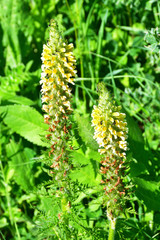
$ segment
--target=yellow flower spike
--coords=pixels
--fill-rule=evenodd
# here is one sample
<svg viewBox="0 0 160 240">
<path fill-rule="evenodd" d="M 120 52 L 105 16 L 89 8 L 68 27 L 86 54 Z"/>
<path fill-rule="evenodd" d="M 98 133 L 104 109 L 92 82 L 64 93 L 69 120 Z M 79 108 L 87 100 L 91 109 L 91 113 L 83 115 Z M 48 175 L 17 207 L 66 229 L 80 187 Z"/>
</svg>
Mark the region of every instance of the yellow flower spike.
<svg viewBox="0 0 160 240">
<path fill-rule="evenodd" d="M 104 84 L 99 84 L 98 88 L 100 96 L 99 97 L 98 106 L 94 106 L 91 116 L 92 116 L 92 126 L 94 126 L 94 138 L 97 142 L 99 146 L 98 150 L 102 156 L 101 161 L 102 166 L 100 171 L 102 175 L 103 188 L 105 191 L 103 198 L 104 205 L 107 206 L 107 215 L 110 220 L 116 219 L 120 214 L 122 208 L 125 203 L 124 196 L 126 190 L 123 183 L 121 171 L 123 170 L 122 166 L 126 158 L 127 143 L 126 141 L 128 129 L 127 128 L 127 124 L 125 120 L 125 114 L 120 112 L 122 106 L 115 106 L 115 102 L 111 99 L 110 95 L 105 88 Z"/>
<path fill-rule="evenodd" d="M 59 175 L 55 175 L 57 179 L 67 177 L 66 173 L 69 169 L 69 167 L 66 160 L 68 155 L 67 149 L 67 142 L 69 137 L 70 127 L 69 116 L 72 112 L 71 103 L 72 94 L 71 93 L 71 89 L 69 85 L 74 83 L 74 78 L 76 74 L 75 65 L 76 60 L 73 54 L 73 44 L 67 44 L 63 37 L 61 35 L 59 31 L 57 23 L 53 20 L 51 20 L 50 25 L 49 39 L 47 43 L 43 45 L 43 50 L 41 59 L 42 61 L 42 67 L 41 79 L 40 83 L 42 86 L 41 92 L 42 96 L 42 108 L 46 113 L 44 117 L 45 123 L 49 124 L 49 134 L 47 134 L 47 138 L 50 143 L 51 149 L 50 147 L 49 155 L 53 162 L 52 167 L 54 167 L 55 163 L 59 163 L 58 168 L 53 170 Z M 64 164 L 63 161 L 67 163 Z M 67 167 L 65 170 L 65 165 Z"/>
</svg>

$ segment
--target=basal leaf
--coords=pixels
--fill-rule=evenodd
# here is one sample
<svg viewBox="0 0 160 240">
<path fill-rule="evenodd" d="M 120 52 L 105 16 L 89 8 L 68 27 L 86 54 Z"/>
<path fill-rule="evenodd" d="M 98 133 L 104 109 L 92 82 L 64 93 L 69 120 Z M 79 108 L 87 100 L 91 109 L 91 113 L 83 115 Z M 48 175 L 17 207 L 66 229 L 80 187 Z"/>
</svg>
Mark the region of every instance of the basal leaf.
<svg viewBox="0 0 160 240">
<path fill-rule="evenodd" d="M 29 141 L 35 144 L 42 146 L 46 146 L 47 144 L 42 141 L 41 138 L 45 135 L 45 131 L 47 127 L 47 125 L 43 123 L 43 118 L 41 114 L 33 108 L 23 105 L 11 105 L 9 106 L 1 106 L 0 109 L 0 113 L 3 113 L 3 117 L 5 124 L 15 132 L 23 137 Z"/>
</svg>

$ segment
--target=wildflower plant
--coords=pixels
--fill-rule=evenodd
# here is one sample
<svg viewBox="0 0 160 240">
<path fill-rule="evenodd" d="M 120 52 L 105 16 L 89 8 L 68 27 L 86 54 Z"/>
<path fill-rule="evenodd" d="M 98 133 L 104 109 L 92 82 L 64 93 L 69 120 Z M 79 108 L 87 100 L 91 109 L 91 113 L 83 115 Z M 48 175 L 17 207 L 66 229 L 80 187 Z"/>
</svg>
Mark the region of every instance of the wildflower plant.
<svg viewBox="0 0 160 240">
<path fill-rule="evenodd" d="M 100 5 L 96 1 L 43 1 L 43 10 L 39 1 L 1 0 L 0 23 L 0 70 L 0 113 L 1 117 L 0 146 L 1 157 L 0 166 L 0 239 L 78 239 L 107 239 L 109 223 L 117 218 L 115 239 L 160 239 L 160 190 L 159 186 L 160 166 L 159 158 L 160 154 L 160 84 L 159 80 L 160 66 L 160 31 L 159 27 L 160 17 L 160 1 L 116 0 L 103 1 Z M 105 145 L 100 147 L 93 137 L 93 130 L 89 116 L 90 108 L 96 99 L 95 85 L 101 79 L 105 79 L 107 85 L 111 87 L 119 96 L 122 103 L 127 112 L 128 141 L 127 151 L 114 145 L 113 142 L 124 141 L 107 130 L 109 125 L 102 129 L 108 136 L 110 132 L 112 136 L 112 146 L 103 153 L 98 153 L 98 148 L 104 151 L 107 146 L 105 142 L 107 137 L 97 140 Z M 59 73 L 65 68 L 65 75 L 68 71 L 60 59 L 73 50 L 65 50 L 68 45 L 59 31 L 55 22 L 51 22 L 49 42 L 45 44 L 43 52 L 42 97 L 45 115 L 45 125 L 44 118 L 39 110 L 39 87 L 36 79 L 39 79 L 39 62 L 36 58 L 40 56 L 45 37 L 46 25 L 51 15 L 61 22 L 65 23 L 65 36 L 71 42 L 76 42 L 76 47 L 74 51 L 77 57 L 79 74 L 74 87 L 75 96 L 73 100 L 76 104 L 70 104 L 70 108 L 77 108 L 72 116 L 72 110 L 67 109 L 64 96 L 71 102 L 72 96 L 64 91 L 58 81 L 58 73 L 63 81 L 69 88 L 73 86 Z M 127 158 L 113 155 L 117 163 L 111 166 L 112 150 L 116 152 L 116 148 L 121 154 L 126 152 Z M 129 195 L 127 179 L 135 184 L 134 191 Z M 121 132 L 116 127 L 116 121 L 110 123 L 112 131 Z M 115 106 L 110 94 L 104 105 L 108 106 L 109 102 Z M 110 158 L 106 165 L 101 163 L 110 152 Z M 107 109 L 100 112 L 105 118 L 108 113 Z M 127 210 L 125 206 L 125 198 L 127 207 L 131 206 L 133 212 Z M 120 168 L 116 169 L 120 161 L 124 161 Z M 103 123 L 99 122 L 99 134 Z M 67 56 L 67 64 L 72 60 Z M 63 120 L 63 114 L 69 118 Z M 41 147 L 43 155 L 39 156 Z M 54 67 L 58 72 L 53 73 Z M 54 75 L 54 82 L 50 79 Z M 127 196 L 134 196 L 127 200 Z M 130 168 L 129 173 L 125 166 Z M 108 214 L 110 221 L 106 220 Z M 127 214 L 122 214 L 121 209 Z M 64 221 L 68 216 L 68 222 Z M 32 233 L 31 228 L 35 226 Z"/>
<path fill-rule="evenodd" d="M 94 106 L 92 113 L 92 124 L 94 127 L 94 136 L 99 146 L 98 150 L 101 155 L 101 165 L 100 172 L 102 176 L 101 184 L 103 185 L 104 194 L 103 195 L 103 202 L 107 209 L 107 216 L 110 221 L 111 219 L 111 228 L 114 229 L 115 227 L 115 222 L 116 218 L 120 215 L 125 204 L 126 198 L 125 199 L 126 189 L 123 182 L 123 177 L 124 163 L 126 159 L 127 141 L 126 142 L 128 132 L 127 123 L 125 119 L 126 115 L 120 112 L 122 106 L 116 106 L 115 101 L 111 99 L 109 92 L 105 88 L 104 84 L 100 83 L 98 86 L 99 94 L 100 94 L 99 99 L 98 106 Z"/>
<path fill-rule="evenodd" d="M 61 204 L 62 212 L 64 213 L 69 210 L 69 203 L 66 196 L 66 192 L 68 191 L 68 185 L 67 180 L 70 167 L 69 157 L 68 157 L 70 148 L 72 148 L 69 143 L 70 143 L 70 130 L 72 126 L 69 116 L 70 116 L 72 112 L 71 103 L 72 96 L 71 91 L 69 84 L 74 84 L 74 78 L 76 75 L 75 65 L 76 61 L 73 55 L 73 44 L 67 44 L 60 33 L 58 27 L 57 23 L 52 19 L 50 25 L 49 40 L 46 45 L 43 45 L 42 60 L 42 71 L 40 84 L 42 84 L 42 90 L 41 88 L 43 106 L 42 107 L 46 114 L 44 115 L 45 123 L 49 126 L 48 130 L 48 134 L 46 136 L 49 146 L 49 159 L 51 163 L 50 167 L 51 169 L 50 174 L 55 181 L 57 185 L 56 192 L 56 196 L 61 199 Z M 61 219 L 61 213 L 57 216 Z"/>
</svg>

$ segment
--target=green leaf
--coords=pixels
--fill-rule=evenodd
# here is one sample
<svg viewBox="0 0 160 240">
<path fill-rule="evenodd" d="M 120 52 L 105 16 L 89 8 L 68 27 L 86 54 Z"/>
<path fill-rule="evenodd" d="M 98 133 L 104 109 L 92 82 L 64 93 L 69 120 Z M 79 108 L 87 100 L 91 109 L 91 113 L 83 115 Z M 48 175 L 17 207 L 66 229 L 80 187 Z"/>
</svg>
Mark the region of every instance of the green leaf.
<svg viewBox="0 0 160 240">
<path fill-rule="evenodd" d="M 136 195 L 137 195 L 139 199 L 143 200 L 145 204 L 148 208 L 150 210 L 152 210 L 159 211 L 160 207 L 160 186 L 159 182 L 145 180 L 145 179 L 137 177 L 136 177 L 132 179 L 134 180 L 134 181 L 137 186 Z"/>
<path fill-rule="evenodd" d="M 60 210 L 60 208 L 58 204 L 53 197 L 45 196 L 44 195 L 41 199 L 41 202 L 40 209 L 46 213 L 47 213 L 48 216 L 53 216 L 51 217 L 55 216 L 54 217 L 58 215 L 58 213 Z"/>
<path fill-rule="evenodd" d="M 2 89 L 0 89 L 0 101 L 5 100 L 6 100 L 13 103 L 27 105 L 33 105 L 34 103 L 33 101 L 27 98 L 22 96 L 18 96 L 14 94 L 13 94 L 10 92 L 8 92 Z"/>
<path fill-rule="evenodd" d="M 8 165 L 5 169 L 5 180 L 8 185 L 9 182 L 12 178 L 14 174 L 14 170 L 9 168 Z"/>
<path fill-rule="evenodd" d="M 81 202 L 81 200 L 82 200 L 87 196 L 86 193 L 82 192 L 81 192 L 77 199 L 71 204 L 75 205 Z"/>
<path fill-rule="evenodd" d="M 6 150 L 8 159 L 12 161 L 9 162 L 10 169 L 13 171 L 14 169 L 14 178 L 17 184 L 21 186 L 23 190 L 27 191 L 29 190 L 33 190 L 34 184 L 34 174 L 32 170 L 33 164 L 35 162 L 31 159 L 34 157 L 34 153 L 32 149 L 26 148 L 22 151 L 21 145 L 19 142 L 18 144 L 12 140 L 11 140 L 9 144 L 6 145 Z"/>
<path fill-rule="evenodd" d="M 98 162 L 100 162 L 101 156 L 99 152 L 97 151 L 91 150 L 93 149 L 88 148 L 86 152 L 86 157 L 89 157 L 87 158 L 92 159 Z"/>
<path fill-rule="evenodd" d="M 7 218 L 3 217 L 0 219 L 0 228 L 3 228 L 7 226 L 8 225 L 10 224 L 7 222 Z"/>
<path fill-rule="evenodd" d="M 0 107 L 0 113 L 4 113 L 3 115 L 5 124 L 15 132 L 29 141 L 35 144 L 42 146 L 48 145 L 41 140 L 41 136 L 45 136 L 45 130 L 47 129 L 47 125 L 43 123 L 43 118 L 41 114 L 39 112 L 32 108 L 28 106 L 20 105 L 11 105 L 9 106 L 4 106 Z"/>
<path fill-rule="evenodd" d="M 145 37 L 146 42 L 150 44 L 156 44 L 157 42 L 157 41 L 154 35 L 152 35 L 149 33 L 147 33 Z"/>
<path fill-rule="evenodd" d="M 84 117 L 79 115 L 80 114 L 76 114 L 76 122 L 77 120 L 79 134 L 80 136 L 87 146 L 94 150 L 98 150 L 98 146 L 97 142 L 93 139 L 94 131 L 94 130 L 91 126 L 91 122 L 88 117 Z"/>
<path fill-rule="evenodd" d="M 92 200 L 89 204 L 89 210 L 92 212 L 97 211 L 99 208 L 103 203 L 103 197 L 101 197 L 103 196 L 99 197 L 96 199 Z"/>
<path fill-rule="evenodd" d="M 101 217 L 102 215 L 102 209 L 100 208 L 96 211 L 94 211 L 94 212 L 89 209 L 91 208 L 87 208 L 85 211 L 87 216 L 90 218 L 97 219 Z"/>
<path fill-rule="evenodd" d="M 72 161 L 74 165 L 78 163 L 83 165 L 84 163 L 85 165 L 89 163 L 89 159 L 88 159 L 82 154 L 78 152 L 74 151 L 72 154 Z"/>
</svg>

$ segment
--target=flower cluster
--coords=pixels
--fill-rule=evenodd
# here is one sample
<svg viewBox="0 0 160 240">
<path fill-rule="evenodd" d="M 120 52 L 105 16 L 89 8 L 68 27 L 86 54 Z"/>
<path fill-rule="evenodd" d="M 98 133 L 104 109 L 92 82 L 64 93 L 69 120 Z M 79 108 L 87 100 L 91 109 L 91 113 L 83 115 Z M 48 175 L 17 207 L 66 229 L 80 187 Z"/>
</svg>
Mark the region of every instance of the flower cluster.
<svg viewBox="0 0 160 240">
<path fill-rule="evenodd" d="M 47 113 L 44 115 L 45 121 L 49 126 L 49 134 L 46 136 L 49 141 L 51 147 L 50 150 L 49 155 L 52 159 L 52 163 L 51 168 L 53 168 L 53 173 L 58 172 L 56 173 L 63 172 L 63 177 L 65 177 L 68 169 L 67 143 L 69 136 L 69 131 L 71 127 L 69 120 L 69 116 L 72 112 L 71 103 L 71 89 L 68 84 L 74 84 L 74 78 L 76 75 L 75 65 L 76 61 L 73 55 L 73 44 L 67 44 L 61 35 L 58 29 L 57 23 L 53 20 L 51 20 L 50 27 L 49 39 L 46 45 L 43 45 L 42 60 L 42 68 L 41 79 L 40 84 L 42 84 L 42 88 L 41 90 L 43 107 L 41 108 Z M 55 174 L 57 179 L 62 178 L 62 173 L 59 177 Z"/>
<path fill-rule="evenodd" d="M 105 88 L 103 84 L 99 84 L 99 90 L 100 94 L 98 106 L 94 106 L 92 114 L 92 124 L 94 127 L 95 132 L 94 133 L 94 137 L 99 145 L 99 151 L 102 156 L 101 159 L 101 169 L 100 171 L 102 175 L 102 179 L 101 183 L 103 184 L 103 188 L 105 192 L 104 202 L 107 207 L 107 214 L 109 219 L 113 219 L 118 216 L 124 201 L 125 189 L 122 182 L 123 177 L 122 176 L 123 163 L 126 158 L 127 143 L 126 141 L 128 129 L 127 128 L 127 124 L 125 120 L 125 114 L 120 112 L 121 108 L 120 106 L 115 106 L 115 101 L 112 100 L 109 94 Z"/>
</svg>

